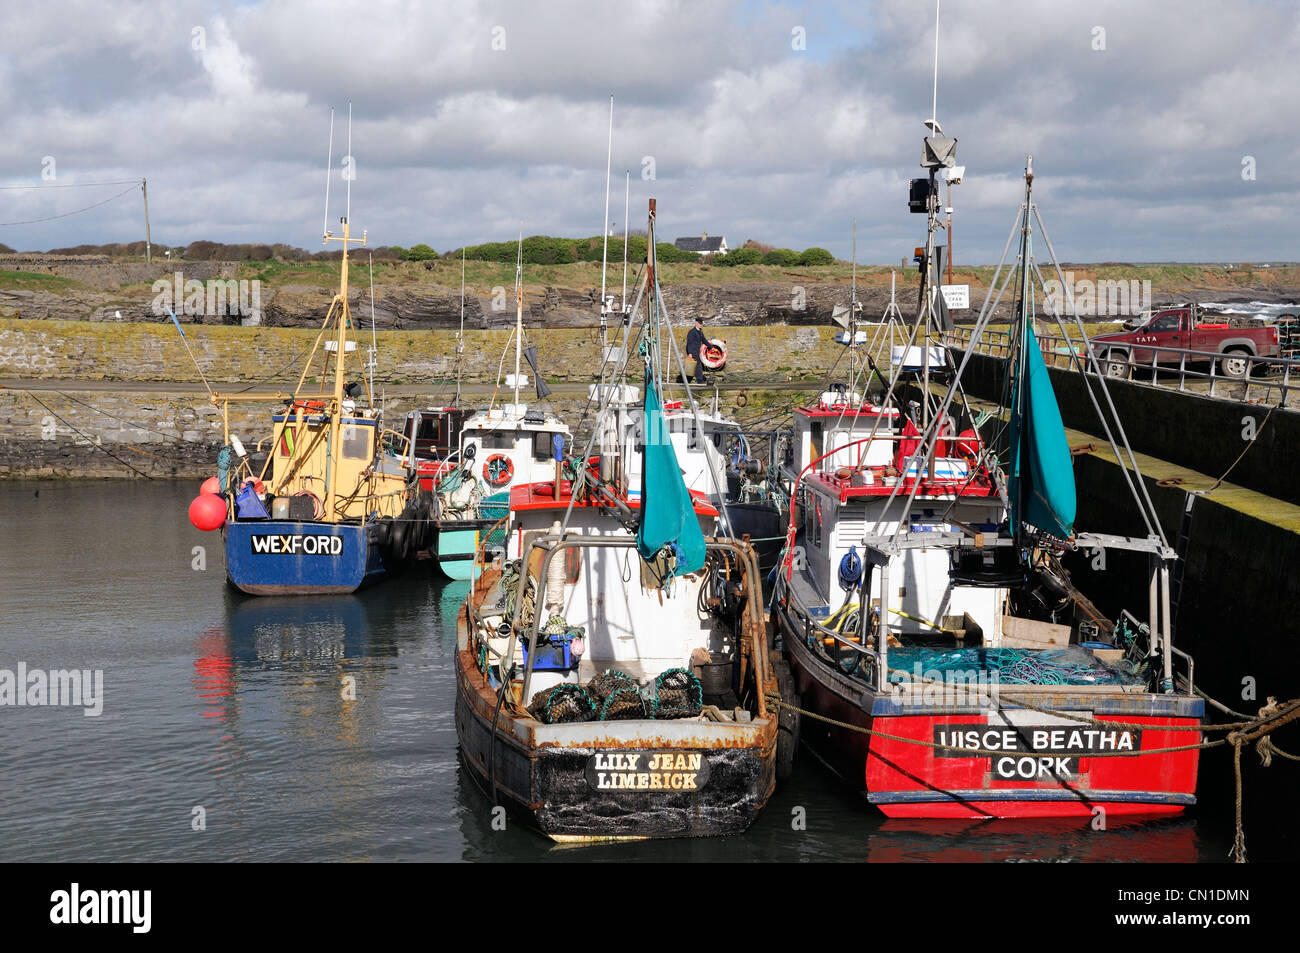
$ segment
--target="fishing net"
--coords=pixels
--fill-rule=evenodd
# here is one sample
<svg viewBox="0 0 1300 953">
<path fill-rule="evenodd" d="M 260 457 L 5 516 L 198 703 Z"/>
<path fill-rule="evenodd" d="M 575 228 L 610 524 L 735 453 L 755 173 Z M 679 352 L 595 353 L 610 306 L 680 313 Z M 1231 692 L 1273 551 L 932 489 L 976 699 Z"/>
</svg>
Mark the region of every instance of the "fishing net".
<svg viewBox="0 0 1300 953">
<path fill-rule="evenodd" d="M 654 684 L 654 698 L 652 706 L 652 717 L 658 719 L 668 719 L 691 718 L 699 715 L 702 705 L 703 693 L 700 679 L 684 669 L 676 668 L 665 671 L 657 677 Z"/>
<path fill-rule="evenodd" d="M 541 630 L 542 634 L 549 635 L 563 635 L 568 634 L 572 631 L 575 634 L 581 634 L 582 630 L 581 627 L 570 627 L 563 617 L 554 614 L 545 624 Z"/>
<path fill-rule="evenodd" d="M 546 724 L 557 724 L 592 720 L 596 714 L 596 707 L 586 690 L 578 685 L 563 683 L 535 694 L 528 708 L 529 713 L 538 720 Z"/>
<path fill-rule="evenodd" d="M 478 514 L 480 518 L 496 521 L 497 525 L 488 533 L 484 535 L 481 541 L 481 546 L 486 549 L 504 546 L 506 528 L 503 520 L 509 512 L 508 494 L 494 494 L 480 500 L 478 504 Z"/>
<path fill-rule="evenodd" d="M 597 708 L 599 721 L 647 718 L 645 702 L 641 695 L 638 683 L 627 674 L 617 670 L 608 669 L 588 682 L 586 690 Z"/>
<path fill-rule="evenodd" d="M 890 682 L 904 682 L 916 679 L 918 671 L 922 679 L 950 681 L 953 675 L 998 682 L 1002 684 L 1063 685 L 1142 685 L 1142 680 L 1117 667 L 1107 667 L 1086 649 L 1072 646 L 1064 649 L 1043 650 L 1015 648 L 970 648 L 945 651 L 912 647 L 891 649 L 889 653 Z"/>
<path fill-rule="evenodd" d="M 507 564 L 503 569 L 500 583 L 501 589 L 505 594 L 505 618 L 513 618 L 519 594 L 521 569 L 520 560 L 516 559 Z M 533 619 L 536 588 L 536 579 L 529 575 L 523 598 L 523 605 L 519 624 L 524 628 L 531 626 Z"/>
</svg>

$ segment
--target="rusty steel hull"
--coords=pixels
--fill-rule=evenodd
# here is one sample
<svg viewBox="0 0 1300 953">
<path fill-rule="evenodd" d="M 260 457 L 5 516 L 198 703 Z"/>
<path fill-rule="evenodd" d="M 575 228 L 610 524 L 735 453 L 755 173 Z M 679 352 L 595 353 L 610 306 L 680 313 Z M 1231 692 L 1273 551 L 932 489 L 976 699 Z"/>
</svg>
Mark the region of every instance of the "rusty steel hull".
<svg viewBox="0 0 1300 953">
<path fill-rule="evenodd" d="M 475 665 L 470 652 L 457 652 L 456 724 L 462 763 L 490 800 L 506 806 L 546 836 L 561 842 L 711 836 L 743 833 L 769 800 L 775 785 L 776 718 L 765 716 L 746 724 L 647 720 L 550 725 L 496 711 L 496 695 Z M 700 755 L 708 778 L 698 790 L 595 790 L 589 778 L 589 765 L 594 755 L 647 755 L 656 751 Z"/>
</svg>

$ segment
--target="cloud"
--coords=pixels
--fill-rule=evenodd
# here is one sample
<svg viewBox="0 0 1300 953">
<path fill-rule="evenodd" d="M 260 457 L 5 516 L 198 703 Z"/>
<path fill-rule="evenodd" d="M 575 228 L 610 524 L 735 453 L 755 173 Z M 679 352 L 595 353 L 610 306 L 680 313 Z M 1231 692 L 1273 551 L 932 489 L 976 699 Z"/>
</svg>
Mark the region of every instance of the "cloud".
<svg viewBox="0 0 1300 953">
<path fill-rule="evenodd" d="M 921 120 L 931 115 L 933 13 L 907 0 L 872 3 L 506 3 L 235 3 L 216 6 L 185 0 L 159 8 L 130 2 L 42 4 L 7 19 L 0 88 L 7 133 L 0 142 L 0 185 L 40 185 L 43 157 L 55 157 L 59 184 L 148 176 L 154 241 L 285 241 L 318 248 L 330 106 L 336 107 L 335 169 L 346 149 L 346 104 L 353 103 L 353 219 L 380 243 L 450 247 L 526 233 L 596 234 L 601 225 L 609 94 L 615 95 L 614 186 L 631 169 L 634 220 L 640 223 L 649 196 L 659 198 L 661 234 L 725 234 L 733 247 L 748 238 L 799 248 L 816 244 L 847 257 L 855 217 L 862 261 L 896 262 L 921 240 L 919 218 L 906 212 L 907 179 L 920 175 Z M 1187 1 L 1174 6 L 1111 0 L 1070 5 L 1034 0 L 987 3 L 952 0 L 942 5 L 937 113 L 969 171 L 953 197 L 958 263 L 995 261 L 1022 193 L 1025 155 L 1035 156 L 1036 196 L 1061 252 L 1077 260 L 1275 259 L 1297 245 L 1300 229 L 1286 213 L 1300 196 L 1294 92 L 1281 65 L 1300 59 L 1300 12 L 1287 3 Z M 45 224 L 0 228 L 0 242 L 24 248 L 134 239 L 144 230 L 137 195 Z M 0 191 L 0 222 L 57 215 L 112 194 L 109 188 Z M 1256 178 L 1241 177 L 1245 156 L 1254 158 Z M 613 195 L 610 218 L 621 218 L 621 195 Z"/>
</svg>

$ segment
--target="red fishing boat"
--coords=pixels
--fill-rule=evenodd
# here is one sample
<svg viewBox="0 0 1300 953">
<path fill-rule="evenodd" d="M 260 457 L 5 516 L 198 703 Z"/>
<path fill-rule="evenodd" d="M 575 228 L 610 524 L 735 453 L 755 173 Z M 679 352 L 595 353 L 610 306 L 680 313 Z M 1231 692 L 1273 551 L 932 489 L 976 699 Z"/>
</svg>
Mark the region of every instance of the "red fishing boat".
<svg viewBox="0 0 1300 953">
<path fill-rule="evenodd" d="M 795 415 L 792 515 L 772 612 L 789 674 L 782 700 L 817 716 L 800 718 L 794 729 L 810 748 L 891 818 L 1035 817 L 1175 813 L 1194 803 L 1203 701 L 1193 692 L 1191 659 L 1173 647 L 1169 608 L 1170 548 L 1137 474 L 1129 479 L 1150 534 L 1143 539 L 1076 532 L 1073 463 L 1051 385 L 1033 330 L 1033 234 L 1032 163 L 1027 163 L 1018 266 L 1006 273 L 1019 301 L 1008 360 L 1011 400 L 1005 416 L 977 416 L 960 387 L 965 364 L 931 343 L 942 326 L 934 272 L 938 190 L 930 190 L 928 243 L 921 255 L 921 308 L 908 348 L 921 353 L 919 368 L 897 367 L 884 397 L 872 403 L 848 385 L 830 389 Z M 1059 561 L 1070 550 L 1098 548 L 1146 552 L 1151 566 L 1150 618 L 1144 623 L 1126 611 L 1112 622 L 1075 586 Z M 953 158 L 956 141 L 935 134 L 924 143 L 931 176 Z M 994 309 L 986 302 L 976 329 L 977 337 Z M 1116 456 L 1136 470 L 1136 459 L 1115 447 Z M 1105 384 L 1094 359 L 1090 385 Z M 945 389 L 931 384 L 937 376 L 952 380 Z M 1103 417 L 1104 432 L 1123 435 Z M 860 340 L 852 327 L 845 343 Z"/>
</svg>

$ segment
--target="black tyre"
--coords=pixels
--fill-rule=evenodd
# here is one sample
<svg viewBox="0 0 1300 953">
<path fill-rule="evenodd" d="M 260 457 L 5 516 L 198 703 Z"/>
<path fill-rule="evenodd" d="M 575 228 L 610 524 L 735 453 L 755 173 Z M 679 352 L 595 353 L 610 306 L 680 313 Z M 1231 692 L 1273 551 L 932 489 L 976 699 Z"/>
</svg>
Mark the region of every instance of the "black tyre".
<svg viewBox="0 0 1300 953">
<path fill-rule="evenodd" d="M 784 706 L 789 705 L 799 706 L 799 697 L 796 691 L 793 677 L 788 665 L 783 658 L 778 657 L 774 660 L 773 665 L 783 706 L 779 709 L 778 716 L 775 774 L 778 781 L 785 781 L 792 777 L 800 738 L 801 726 L 799 713 Z"/>
<path fill-rule="evenodd" d="M 1250 365 L 1249 358 L 1249 352 L 1239 348 L 1233 348 L 1224 353 L 1219 362 L 1220 370 L 1223 376 L 1232 379 L 1244 379 L 1248 374 Z"/>
<path fill-rule="evenodd" d="M 1127 354 L 1121 351 L 1108 351 L 1105 356 L 1103 363 L 1103 367 L 1106 377 L 1119 380 L 1127 380 L 1131 375 L 1131 368 Z"/>
</svg>

